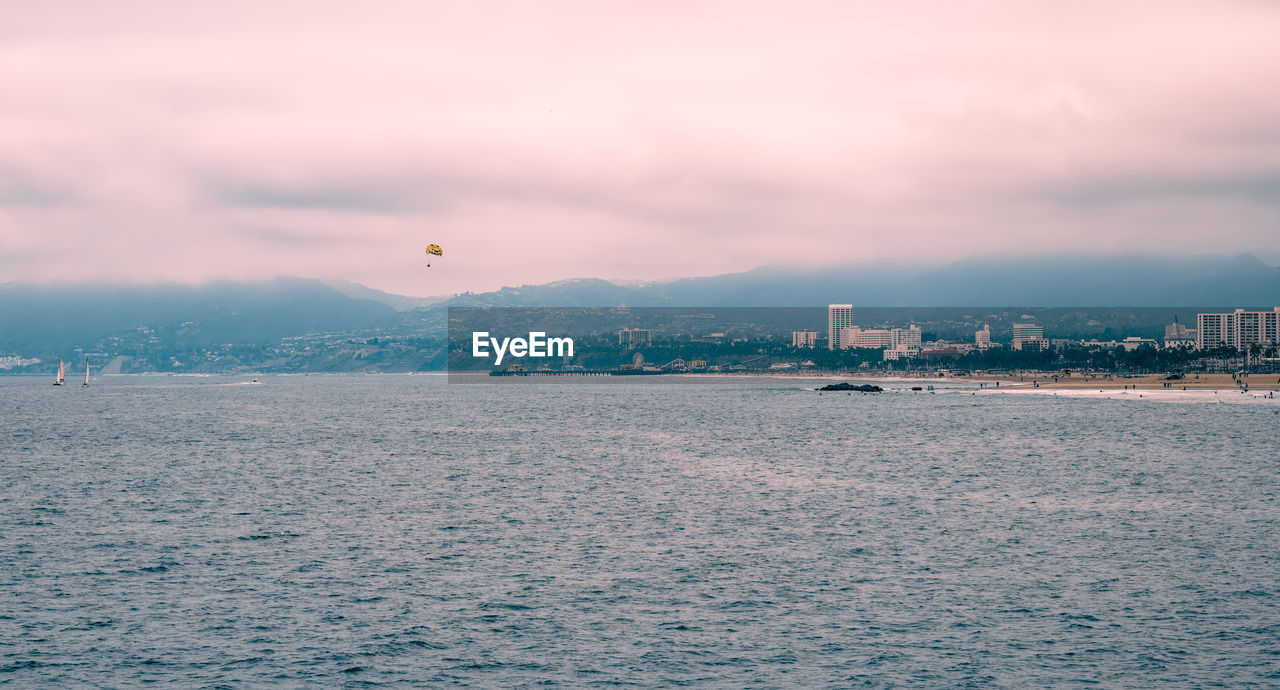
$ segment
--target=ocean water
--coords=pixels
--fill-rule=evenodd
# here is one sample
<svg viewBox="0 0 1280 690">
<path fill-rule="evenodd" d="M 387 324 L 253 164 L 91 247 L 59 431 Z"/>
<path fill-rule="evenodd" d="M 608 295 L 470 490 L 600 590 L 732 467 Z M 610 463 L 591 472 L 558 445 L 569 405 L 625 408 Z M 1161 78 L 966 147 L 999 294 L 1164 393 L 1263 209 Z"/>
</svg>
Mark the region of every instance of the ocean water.
<svg viewBox="0 0 1280 690">
<path fill-rule="evenodd" d="M 53 388 L 45 379 L 0 379 L 0 682 L 18 686 L 125 686 L 156 682 L 194 686 L 319 685 L 850 687 L 1280 685 L 1280 404 L 1135 400 L 941 391 L 937 394 L 820 395 L 795 381 L 632 385 L 448 385 L 435 376 L 239 378 L 107 377 L 89 387 Z"/>
</svg>

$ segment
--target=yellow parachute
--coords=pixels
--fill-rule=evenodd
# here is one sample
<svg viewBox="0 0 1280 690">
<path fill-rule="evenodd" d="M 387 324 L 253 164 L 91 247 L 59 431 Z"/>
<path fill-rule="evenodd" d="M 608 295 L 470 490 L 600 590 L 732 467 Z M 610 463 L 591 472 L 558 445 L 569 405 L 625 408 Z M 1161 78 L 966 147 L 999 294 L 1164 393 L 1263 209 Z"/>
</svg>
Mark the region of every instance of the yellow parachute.
<svg viewBox="0 0 1280 690">
<path fill-rule="evenodd" d="M 426 254 L 430 256 L 443 256 L 443 252 L 442 248 L 438 245 L 433 243 L 426 246 Z M 430 268 L 430 262 L 426 265 Z"/>
</svg>

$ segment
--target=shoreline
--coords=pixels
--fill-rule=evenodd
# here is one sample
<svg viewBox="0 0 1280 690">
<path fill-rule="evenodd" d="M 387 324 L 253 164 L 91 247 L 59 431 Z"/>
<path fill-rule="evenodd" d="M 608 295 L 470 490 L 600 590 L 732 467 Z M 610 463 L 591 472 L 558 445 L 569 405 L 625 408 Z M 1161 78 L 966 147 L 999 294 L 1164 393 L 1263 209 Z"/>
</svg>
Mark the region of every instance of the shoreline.
<svg viewBox="0 0 1280 690">
<path fill-rule="evenodd" d="M 716 379 L 730 380 L 759 379 L 805 381 L 834 381 L 972 385 L 984 390 L 1038 390 L 1117 391 L 1130 390 L 1153 391 L 1226 391 L 1231 392 L 1280 391 L 1280 374 L 1256 374 L 1236 376 L 1225 373 L 1194 373 L 1183 379 L 1167 380 L 1161 375 L 1119 376 L 1044 373 L 964 376 L 895 373 L 880 375 L 871 372 L 821 373 L 744 372 L 740 373 L 698 372 L 661 374 L 653 378 Z M 233 373 L 141 372 L 122 374 L 99 374 L 104 378 L 146 377 L 205 378 L 335 376 L 450 376 L 448 371 L 425 371 L 421 372 L 237 372 Z M 44 376 L 33 374 L 0 374 L 4 378 L 35 378 Z M 471 371 L 461 375 L 481 375 Z"/>
<path fill-rule="evenodd" d="M 1037 388 L 1053 390 L 1170 390 L 1270 391 L 1280 390 L 1280 374 L 1252 374 L 1237 377 L 1226 373 L 1201 373 L 1174 380 L 1167 380 L 1161 375 L 1148 375 L 1105 378 L 1101 376 L 1073 374 L 1068 376 L 1048 374 L 1036 374 L 966 377 L 940 377 L 939 380 L 975 383 L 1000 383 L 1002 388 Z"/>
</svg>

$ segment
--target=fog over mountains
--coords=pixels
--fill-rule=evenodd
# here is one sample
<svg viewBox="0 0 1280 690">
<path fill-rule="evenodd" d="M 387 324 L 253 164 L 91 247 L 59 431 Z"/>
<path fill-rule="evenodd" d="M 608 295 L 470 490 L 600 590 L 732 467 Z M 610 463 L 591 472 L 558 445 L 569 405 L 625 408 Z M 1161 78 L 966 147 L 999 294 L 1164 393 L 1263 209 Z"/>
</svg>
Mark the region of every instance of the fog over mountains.
<svg viewBox="0 0 1280 690">
<path fill-rule="evenodd" d="M 1141 256 L 1098 258 L 1080 257 L 964 260 L 943 266 L 902 267 L 850 266 L 820 268 L 763 267 L 742 273 L 629 285 L 594 279 L 573 280 L 456 297 L 450 303 L 473 305 L 590 306 L 817 306 L 845 302 L 868 307 L 947 306 L 1174 306 L 1269 305 L 1280 300 L 1280 269 L 1249 254 L 1238 256 L 1204 256 L 1180 258 Z"/>
<path fill-rule="evenodd" d="M 371 327 L 394 318 L 397 310 L 381 302 L 348 297 L 319 281 L 283 277 L 272 281 L 249 283 L 217 283 L 199 286 L 163 285 L 131 286 L 38 286 L 11 284 L 0 285 L 0 352 L 14 353 L 55 351 L 68 347 L 87 347 L 104 338 L 143 328 L 163 333 L 170 345 L 197 346 L 218 343 L 265 343 L 304 333 L 346 331 Z"/>
<path fill-rule="evenodd" d="M 111 336 L 150 328 L 174 346 L 201 346 L 217 343 L 266 343 L 302 334 L 374 331 L 390 335 L 426 334 L 443 325 L 447 306 L 820 306 L 839 301 L 865 307 L 1071 306 L 1268 307 L 1280 304 L 1280 269 L 1248 254 L 1239 256 L 1155 257 L 1044 257 L 964 260 L 942 266 L 899 267 L 869 266 L 806 268 L 767 266 L 740 273 L 649 283 L 624 283 L 595 279 L 579 279 L 448 297 L 416 298 L 390 294 L 352 283 L 286 278 L 254 283 L 217 283 L 200 286 L 38 286 L 9 283 L 0 285 L 0 353 L 54 352 L 66 347 L 85 347 Z"/>
</svg>

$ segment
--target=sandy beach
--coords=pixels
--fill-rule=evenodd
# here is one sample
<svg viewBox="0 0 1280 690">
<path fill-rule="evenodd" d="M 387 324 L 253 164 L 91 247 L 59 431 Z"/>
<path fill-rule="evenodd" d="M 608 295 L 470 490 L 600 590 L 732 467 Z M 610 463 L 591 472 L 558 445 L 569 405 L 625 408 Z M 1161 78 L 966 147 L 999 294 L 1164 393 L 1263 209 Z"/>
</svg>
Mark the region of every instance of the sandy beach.
<svg viewBox="0 0 1280 690">
<path fill-rule="evenodd" d="M 1089 375 L 1073 374 L 1069 375 L 1035 374 L 991 376 L 957 377 L 946 380 L 974 382 L 999 382 L 1002 386 L 1037 387 L 1050 389 L 1105 390 L 1238 390 L 1264 391 L 1280 390 L 1280 374 L 1255 374 L 1238 377 L 1223 373 L 1194 373 L 1177 380 L 1166 380 L 1165 375 L 1149 375 L 1126 377 L 1114 375 L 1109 378 L 1102 375 Z"/>
</svg>

